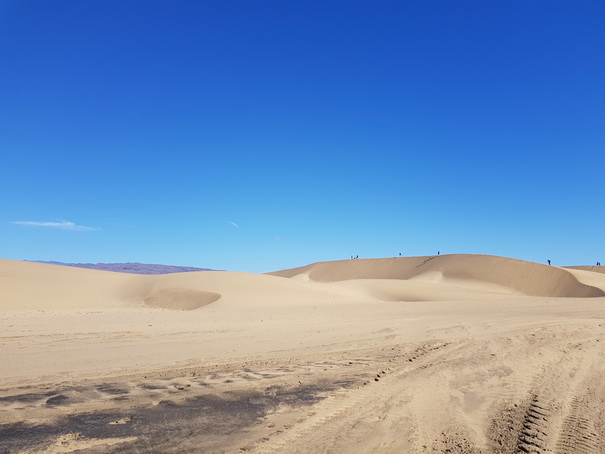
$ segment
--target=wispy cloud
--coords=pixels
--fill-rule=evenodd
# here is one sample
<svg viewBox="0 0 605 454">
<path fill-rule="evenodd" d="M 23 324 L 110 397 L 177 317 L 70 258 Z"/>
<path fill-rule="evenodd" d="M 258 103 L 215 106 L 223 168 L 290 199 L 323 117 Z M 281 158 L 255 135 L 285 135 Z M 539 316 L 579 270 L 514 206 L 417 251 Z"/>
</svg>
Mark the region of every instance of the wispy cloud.
<svg viewBox="0 0 605 454">
<path fill-rule="evenodd" d="M 236 223 L 228 220 L 225 222 L 227 222 L 233 226 L 237 228 L 239 228 L 239 225 Z"/>
<path fill-rule="evenodd" d="M 57 222 L 47 222 L 25 221 L 15 221 L 11 224 L 26 226 L 37 227 L 42 227 L 58 229 L 64 230 L 81 231 L 86 231 L 97 230 L 96 228 L 85 226 L 78 225 L 72 222 L 65 221 Z"/>
</svg>

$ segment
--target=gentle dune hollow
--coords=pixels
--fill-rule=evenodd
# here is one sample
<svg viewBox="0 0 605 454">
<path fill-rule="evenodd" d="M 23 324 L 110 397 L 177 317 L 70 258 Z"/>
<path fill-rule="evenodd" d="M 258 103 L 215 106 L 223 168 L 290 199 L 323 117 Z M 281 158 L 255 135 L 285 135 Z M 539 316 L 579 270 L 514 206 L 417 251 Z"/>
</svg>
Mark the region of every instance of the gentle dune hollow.
<svg viewBox="0 0 605 454">
<path fill-rule="evenodd" d="M 193 310 L 210 304 L 220 299 L 221 295 L 217 293 L 181 288 L 166 288 L 152 293 L 143 299 L 146 305 L 168 309 L 187 310 Z"/>
<path fill-rule="evenodd" d="M 487 454 L 604 452 L 605 424 L 605 274 L 594 267 L 562 268 L 500 257 L 473 255 L 449 255 L 322 262 L 267 274 L 208 271 L 159 275 L 136 275 L 0 259 L 0 453 L 170 453 L 229 452 L 313 454 L 320 453 L 430 453 Z"/>
</svg>

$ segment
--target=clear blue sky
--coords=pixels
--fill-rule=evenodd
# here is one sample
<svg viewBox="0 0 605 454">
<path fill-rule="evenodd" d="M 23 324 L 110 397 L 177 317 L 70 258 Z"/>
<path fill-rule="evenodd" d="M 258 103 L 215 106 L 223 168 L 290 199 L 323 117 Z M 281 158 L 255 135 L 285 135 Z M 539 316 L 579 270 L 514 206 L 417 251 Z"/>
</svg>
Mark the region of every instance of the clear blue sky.
<svg viewBox="0 0 605 454">
<path fill-rule="evenodd" d="M 563 265 L 605 262 L 605 3 L 601 1 L 504 0 L 498 1 L 304 1 L 2 0 L 0 10 L 0 258 L 100 263 L 134 261 L 259 272 L 297 266 L 320 260 L 442 253 L 484 253 Z"/>
</svg>

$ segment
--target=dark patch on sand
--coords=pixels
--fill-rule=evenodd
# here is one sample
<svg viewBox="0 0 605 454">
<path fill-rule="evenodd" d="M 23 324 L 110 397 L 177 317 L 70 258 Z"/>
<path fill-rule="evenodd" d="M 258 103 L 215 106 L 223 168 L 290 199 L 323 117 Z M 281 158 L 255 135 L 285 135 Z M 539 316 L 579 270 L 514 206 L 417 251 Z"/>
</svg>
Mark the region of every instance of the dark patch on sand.
<svg viewBox="0 0 605 454">
<path fill-rule="evenodd" d="M 151 384 L 141 384 L 137 386 L 142 389 L 151 390 L 160 390 L 167 389 L 167 386 Z"/>
<path fill-rule="evenodd" d="M 56 390 L 44 393 L 30 393 L 14 395 L 10 396 L 0 397 L 0 406 L 5 404 L 16 403 L 34 403 L 40 401 L 57 394 Z"/>
<path fill-rule="evenodd" d="M 165 400 L 156 405 L 143 407 L 129 407 L 121 404 L 111 411 L 103 411 L 71 414 L 58 420 L 52 425 L 33 425 L 21 423 L 0 425 L 0 453 L 10 453 L 28 449 L 42 449 L 55 442 L 58 436 L 78 432 L 83 438 L 96 439 L 136 437 L 135 441 L 86 449 L 90 453 L 180 453 L 221 452 L 239 449 L 233 444 L 240 442 L 250 428 L 261 422 L 262 418 L 282 403 L 302 407 L 311 405 L 322 399 L 325 392 L 334 389 L 334 384 L 323 383 L 314 386 L 285 389 L 272 388 L 270 395 L 263 391 L 226 393 L 222 395 L 203 395 L 188 398 L 180 402 Z M 61 402 L 61 395 L 50 398 Z"/>
</svg>

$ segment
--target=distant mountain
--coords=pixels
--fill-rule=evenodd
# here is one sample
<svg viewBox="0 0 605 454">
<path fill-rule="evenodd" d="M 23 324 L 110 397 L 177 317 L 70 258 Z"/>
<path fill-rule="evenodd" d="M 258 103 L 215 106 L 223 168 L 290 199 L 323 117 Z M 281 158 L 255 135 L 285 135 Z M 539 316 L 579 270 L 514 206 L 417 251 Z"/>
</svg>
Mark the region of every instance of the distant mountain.
<svg viewBox="0 0 605 454">
<path fill-rule="evenodd" d="M 188 272 L 207 271 L 215 271 L 211 269 L 191 267 L 154 264 L 145 264 L 136 262 L 120 263 L 67 263 L 52 261 L 37 261 L 40 263 L 44 263 L 65 266 L 93 269 L 125 273 L 140 274 L 151 274 L 155 275 L 160 274 L 164 274 Z"/>
</svg>

